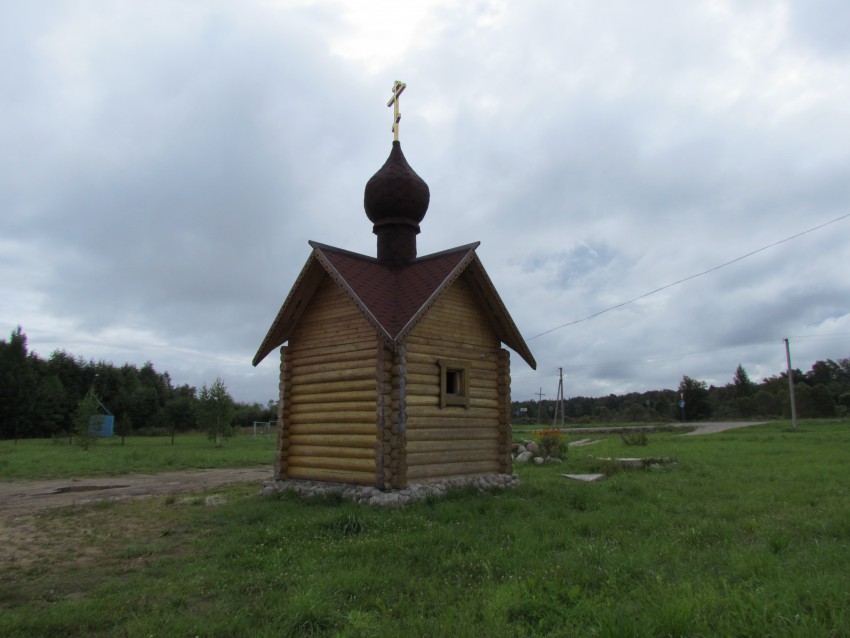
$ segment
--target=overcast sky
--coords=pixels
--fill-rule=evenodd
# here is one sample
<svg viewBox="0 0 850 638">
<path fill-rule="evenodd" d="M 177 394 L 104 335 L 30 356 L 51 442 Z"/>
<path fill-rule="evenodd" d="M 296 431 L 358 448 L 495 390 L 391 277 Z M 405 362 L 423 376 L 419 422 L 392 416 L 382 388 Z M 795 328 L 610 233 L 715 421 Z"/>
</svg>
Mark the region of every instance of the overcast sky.
<svg viewBox="0 0 850 638">
<path fill-rule="evenodd" d="M 417 243 L 421 255 L 480 240 L 479 255 L 539 364 L 536 372 L 512 355 L 513 399 L 556 394 L 558 367 L 564 367 L 566 397 L 677 387 L 684 374 L 714 384 L 728 384 L 740 362 L 754 380 L 785 370 L 784 336 L 791 339 L 793 365 L 806 371 L 816 359 L 850 357 L 850 217 L 586 321 L 533 337 L 850 214 L 850 4 L 843 0 L 641 1 L 294 1 L 114 2 L 6 2 L 0 26 L 0 323 L 4 339 L 19 324 L 43 359 L 57 348 L 87 359 L 142 365 L 148 359 L 176 383 L 209 384 L 219 375 L 239 401 L 276 399 L 278 358 L 272 354 L 256 369 L 249 363 L 310 252 L 309 239 L 374 256 L 377 244 L 362 206 L 365 182 L 385 161 L 392 143 L 389 91 L 395 79 L 408 83 L 401 101 L 401 141 L 407 160 L 431 188 L 431 203 Z"/>
</svg>

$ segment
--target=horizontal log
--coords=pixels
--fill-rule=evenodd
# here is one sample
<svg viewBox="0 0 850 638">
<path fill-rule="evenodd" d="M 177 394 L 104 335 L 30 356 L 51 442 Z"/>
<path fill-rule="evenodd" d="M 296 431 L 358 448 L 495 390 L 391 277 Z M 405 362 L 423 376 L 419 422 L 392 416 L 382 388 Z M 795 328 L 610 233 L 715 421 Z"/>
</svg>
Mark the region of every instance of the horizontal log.
<svg viewBox="0 0 850 638">
<path fill-rule="evenodd" d="M 458 314 L 438 320 L 431 318 L 418 324 L 411 332 L 416 336 L 475 344 L 490 345 L 496 338 L 492 326 L 485 321 L 481 321 Z"/>
<path fill-rule="evenodd" d="M 343 357 L 352 356 L 359 357 L 361 353 L 364 358 L 377 347 L 373 338 L 362 342 L 330 345 L 318 347 L 310 344 L 302 344 L 300 347 L 290 350 L 290 360 L 293 365 L 297 364 L 320 363 L 336 360 L 337 357 Z"/>
<path fill-rule="evenodd" d="M 489 450 L 467 450 L 412 453 L 408 451 L 407 460 L 409 469 L 421 465 L 426 465 L 452 463 L 469 463 L 483 461 L 498 462 L 498 453 L 494 448 Z"/>
<path fill-rule="evenodd" d="M 375 449 L 359 448 L 318 446 L 302 445 L 289 446 L 288 452 L 290 456 L 301 457 L 315 457 L 349 458 L 368 459 L 375 460 Z"/>
<path fill-rule="evenodd" d="M 294 383 L 303 384 L 309 384 L 333 382 L 339 382 L 345 380 L 369 380 L 374 384 L 376 380 L 376 370 L 374 365 L 370 365 L 354 367 L 350 365 L 341 364 L 334 369 L 306 374 L 298 374 L 297 377 L 293 376 Z"/>
<path fill-rule="evenodd" d="M 497 403 L 499 402 L 500 398 L 497 388 L 493 385 L 477 385 L 473 378 L 471 385 L 472 386 L 469 391 L 470 398 L 473 400 L 485 400 Z"/>
<path fill-rule="evenodd" d="M 407 477 L 409 481 L 416 480 L 460 476 L 472 474 L 489 473 L 493 473 L 498 472 L 499 464 L 495 461 L 476 461 L 478 462 L 460 463 L 453 463 L 422 465 L 409 467 L 407 471 Z"/>
<path fill-rule="evenodd" d="M 301 343 L 308 343 L 312 346 L 317 347 L 331 346 L 340 343 L 357 343 L 371 340 L 375 335 L 374 329 L 370 326 L 351 328 L 341 328 L 331 329 L 315 327 L 308 328 L 303 326 L 296 328 L 289 340 L 297 347 Z"/>
<path fill-rule="evenodd" d="M 439 412 L 443 416 L 432 416 L 408 415 L 408 428 L 438 429 L 447 428 L 453 429 L 462 428 L 496 428 L 499 422 L 499 417 L 479 417 L 471 415 L 468 410 L 461 408 L 445 408 Z"/>
<path fill-rule="evenodd" d="M 416 374 L 429 376 L 438 375 L 439 373 L 439 367 L 435 361 L 432 363 L 415 363 L 407 362 L 406 367 L 408 374 Z M 397 367 L 393 369 L 397 372 Z"/>
<path fill-rule="evenodd" d="M 475 378 L 471 380 L 472 387 L 469 392 L 470 407 L 491 408 L 498 408 L 502 403 L 498 393 L 495 388 L 475 388 Z M 418 384 L 407 386 L 407 398 L 409 404 L 411 396 L 418 398 L 413 403 L 417 405 L 439 405 L 440 389 L 436 383 L 432 385 Z M 436 399 L 436 403 L 426 400 L 430 398 Z"/>
<path fill-rule="evenodd" d="M 340 361 L 363 361 L 374 358 L 376 348 L 375 343 L 351 343 L 342 349 L 329 346 L 323 348 L 312 348 L 308 350 L 303 350 L 290 356 L 289 364 L 293 367 L 318 365 Z"/>
<path fill-rule="evenodd" d="M 428 320 L 432 322 L 442 320 L 447 318 L 453 321 L 457 317 L 461 317 L 471 321 L 478 321 L 489 326 L 489 321 L 478 304 L 474 302 L 470 296 L 463 297 L 459 295 L 454 297 L 444 296 L 435 304 L 423 320 Z"/>
<path fill-rule="evenodd" d="M 348 301 L 341 303 L 337 300 L 328 300 L 316 299 L 310 303 L 309 312 L 309 319 L 315 322 L 321 321 L 328 323 L 334 321 L 366 321 L 364 316 L 352 302 Z"/>
<path fill-rule="evenodd" d="M 437 452 L 461 450 L 488 450 L 495 453 L 498 448 L 498 441 L 493 439 L 452 440 L 420 441 L 414 439 L 410 439 L 407 444 L 407 451 L 409 455 L 412 454 L 426 452 Z"/>
<path fill-rule="evenodd" d="M 373 379 L 334 381 L 323 383 L 316 383 L 302 384 L 299 382 L 293 382 L 291 386 L 290 392 L 293 397 L 314 394 L 324 393 L 327 398 L 327 393 L 369 391 L 373 394 L 375 393 L 376 383 L 374 378 Z"/>
<path fill-rule="evenodd" d="M 487 440 L 498 441 L 498 431 L 494 428 L 471 428 L 451 429 L 447 428 L 437 429 L 414 429 L 408 428 L 407 435 L 408 442 L 417 441 L 448 441 L 469 439 L 470 440 Z"/>
<path fill-rule="evenodd" d="M 439 406 L 439 396 L 437 395 L 426 396 L 414 394 L 408 392 L 406 399 L 407 405 L 408 407 L 417 406 Z"/>
<path fill-rule="evenodd" d="M 370 352 L 356 352 L 349 354 L 349 357 L 342 357 L 331 359 L 330 361 L 293 364 L 290 368 L 293 374 L 300 376 L 318 373 L 328 372 L 355 367 L 362 368 L 370 368 L 375 374 L 375 361 Z"/>
<path fill-rule="evenodd" d="M 376 476 L 374 472 L 359 472 L 318 468 L 306 468 L 302 467 L 296 468 L 289 467 L 287 470 L 287 477 L 293 479 L 348 483 L 368 485 L 375 485 Z"/>
<path fill-rule="evenodd" d="M 450 418 L 458 422 L 466 422 L 470 419 L 492 419 L 494 421 L 500 417 L 500 412 L 498 409 L 474 407 L 467 409 L 461 406 L 449 406 L 445 408 L 415 405 L 408 408 L 407 413 L 409 419 Z"/>
<path fill-rule="evenodd" d="M 439 397 L 440 391 L 438 380 L 438 378 L 435 378 L 433 383 L 429 384 L 416 384 L 408 383 L 406 387 L 408 396 L 428 396 Z"/>
<path fill-rule="evenodd" d="M 413 349 L 409 349 L 406 353 L 406 359 L 409 365 L 436 366 L 438 357 L 440 355 L 422 352 Z"/>
<path fill-rule="evenodd" d="M 301 318 L 293 333 L 293 337 L 309 337 L 312 345 L 328 337 L 345 337 L 344 342 L 342 338 L 336 343 L 344 343 L 364 342 L 376 336 L 374 329 L 362 316 L 359 321 L 354 317 L 343 319 L 337 322 L 333 321 L 326 324 L 319 318 Z"/>
<path fill-rule="evenodd" d="M 375 434 L 369 435 L 313 434 L 292 434 L 290 437 L 290 445 L 312 445 L 338 447 L 349 447 L 373 449 L 376 442 L 376 438 Z"/>
<path fill-rule="evenodd" d="M 309 305 L 305 311 L 304 316 L 311 318 L 330 312 L 359 313 L 359 311 L 352 301 L 346 296 L 344 292 L 333 284 L 329 284 L 320 288 L 312 297 Z"/>
<path fill-rule="evenodd" d="M 290 405 L 290 415 L 345 412 L 367 412 L 371 411 L 374 414 L 376 407 L 376 397 L 374 396 L 366 401 L 339 401 L 333 396 L 329 396 L 325 401 L 320 404 L 306 403 L 299 401 Z"/>
<path fill-rule="evenodd" d="M 321 412 L 297 414 L 290 415 L 290 425 L 301 424 L 327 424 L 358 423 L 375 427 L 377 418 L 376 407 L 370 410 L 364 411 L 334 412 Z"/>
<path fill-rule="evenodd" d="M 475 358 L 465 358 L 461 356 L 453 356 L 450 350 L 444 350 L 437 354 L 432 354 L 418 353 L 412 349 L 408 356 L 414 359 L 407 364 L 408 372 L 419 374 L 439 374 L 440 368 L 437 360 L 441 359 L 456 360 L 463 364 L 464 366 L 477 371 L 484 371 L 496 374 L 499 372 L 499 367 L 497 362 L 489 358 L 482 359 L 479 353 Z M 469 354 L 464 352 L 458 354 Z"/>
<path fill-rule="evenodd" d="M 472 388 L 479 392 L 484 392 L 489 391 L 493 397 L 497 397 L 498 372 L 477 369 L 474 367 L 467 367 L 466 369 L 469 376 L 469 382 Z M 408 373 L 406 377 L 408 386 L 439 387 L 440 379 L 439 371 L 434 373 L 426 375 L 422 374 Z M 395 374 L 399 374 L 396 369 Z"/>
<path fill-rule="evenodd" d="M 370 459 L 366 459 L 346 457 L 295 456 L 290 451 L 287 462 L 289 468 L 320 468 L 324 469 L 374 473 L 376 469 L 376 464 L 374 456 Z"/>
<path fill-rule="evenodd" d="M 499 350 L 491 345 L 484 346 L 461 341 L 459 342 L 438 338 L 417 336 L 414 332 L 405 339 L 409 352 L 414 352 L 435 355 L 439 357 L 472 359 L 481 360 L 481 355 L 491 355 Z"/>
<path fill-rule="evenodd" d="M 408 373 L 406 377 L 407 384 L 412 385 L 429 385 L 439 387 L 440 378 L 439 373 L 425 375 L 425 374 Z M 398 370 L 394 369 L 394 374 L 399 374 Z"/>
<path fill-rule="evenodd" d="M 324 423 L 314 424 L 299 422 L 294 423 L 290 423 L 287 431 L 290 436 L 293 434 L 322 435 L 334 434 L 353 435 L 376 435 L 377 431 L 376 423 Z"/>
<path fill-rule="evenodd" d="M 499 406 L 499 402 L 497 398 L 479 398 L 470 392 L 469 407 L 472 408 L 481 408 L 498 410 Z"/>
<path fill-rule="evenodd" d="M 324 392 L 312 394 L 302 394 L 304 388 L 299 388 L 298 397 L 298 403 L 303 404 L 324 404 L 332 397 L 333 401 L 354 402 L 365 404 L 376 400 L 376 392 L 374 388 L 354 391 L 342 391 Z"/>
<path fill-rule="evenodd" d="M 481 350 L 485 349 L 492 350 L 500 344 L 494 333 L 488 334 L 474 330 L 464 331 L 456 331 L 442 330 L 438 327 L 433 329 L 421 325 L 416 326 L 406 340 L 409 343 L 427 343 L 438 349 L 443 350 L 457 344 L 461 344 Z"/>
</svg>

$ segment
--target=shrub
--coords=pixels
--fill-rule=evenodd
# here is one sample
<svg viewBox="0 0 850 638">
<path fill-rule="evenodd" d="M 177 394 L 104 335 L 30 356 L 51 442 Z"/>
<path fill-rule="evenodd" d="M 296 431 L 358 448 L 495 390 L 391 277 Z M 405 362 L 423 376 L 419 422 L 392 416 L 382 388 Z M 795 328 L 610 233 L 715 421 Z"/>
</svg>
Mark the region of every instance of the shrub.
<svg viewBox="0 0 850 638">
<path fill-rule="evenodd" d="M 639 430 L 635 432 L 623 432 L 621 435 L 621 439 L 626 446 L 646 446 L 648 443 L 648 436 L 644 430 Z"/>
<path fill-rule="evenodd" d="M 545 456 L 553 456 L 561 458 L 565 457 L 567 453 L 567 445 L 564 439 L 564 434 L 559 430 L 555 428 L 545 428 L 535 432 L 535 436 Z"/>
</svg>

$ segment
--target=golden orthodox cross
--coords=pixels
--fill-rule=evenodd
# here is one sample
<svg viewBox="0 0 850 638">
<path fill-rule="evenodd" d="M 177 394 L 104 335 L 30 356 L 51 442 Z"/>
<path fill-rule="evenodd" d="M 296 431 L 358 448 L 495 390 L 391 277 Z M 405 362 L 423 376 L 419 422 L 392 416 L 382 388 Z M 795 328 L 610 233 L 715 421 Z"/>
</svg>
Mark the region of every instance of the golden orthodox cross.
<svg viewBox="0 0 850 638">
<path fill-rule="evenodd" d="M 399 81 L 395 81 L 392 88 L 392 98 L 387 102 L 387 107 L 394 106 L 394 117 L 392 130 L 394 134 L 394 141 L 398 141 L 399 137 L 398 133 L 401 116 L 399 112 L 399 106 L 400 96 L 406 87 L 406 84 Z"/>
</svg>

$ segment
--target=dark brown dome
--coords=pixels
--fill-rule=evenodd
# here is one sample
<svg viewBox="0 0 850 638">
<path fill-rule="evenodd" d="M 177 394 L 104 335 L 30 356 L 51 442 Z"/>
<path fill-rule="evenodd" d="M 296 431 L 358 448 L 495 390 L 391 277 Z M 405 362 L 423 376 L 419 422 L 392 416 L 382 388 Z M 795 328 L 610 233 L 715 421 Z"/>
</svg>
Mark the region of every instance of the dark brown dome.
<svg viewBox="0 0 850 638">
<path fill-rule="evenodd" d="M 376 228 L 387 224 L 412 226 L 419 233 L 418 225 L 424 217 L 430 201 L 430 193 L 428 185 L 418 176 L 405 159 L 398 141 L 394 141 L 391 152 L 385 163 L 370 179 L 365 187 L 364 206 L 367 215 Z"/>
</svg>

